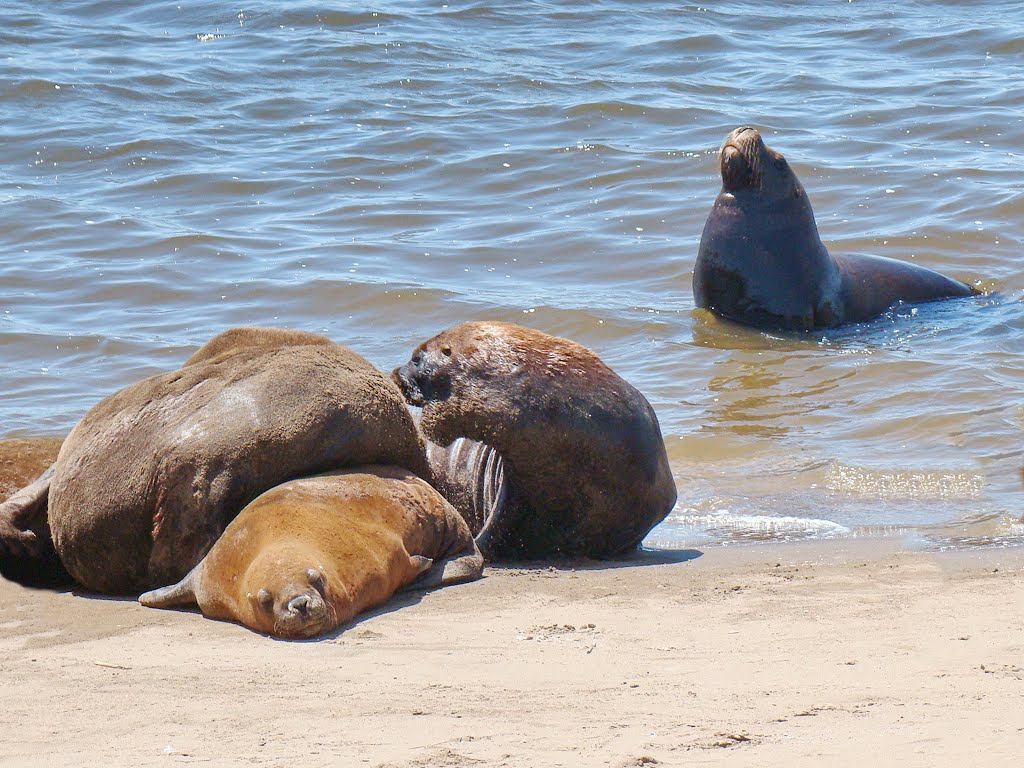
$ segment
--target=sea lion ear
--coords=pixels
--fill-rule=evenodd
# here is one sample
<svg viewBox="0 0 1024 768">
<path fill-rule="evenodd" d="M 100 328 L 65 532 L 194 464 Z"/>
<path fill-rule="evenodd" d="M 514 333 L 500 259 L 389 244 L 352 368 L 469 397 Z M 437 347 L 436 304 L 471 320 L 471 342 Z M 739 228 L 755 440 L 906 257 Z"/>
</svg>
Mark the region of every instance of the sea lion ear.
<svg viewBox="0 0 1024 768">
<path fill-rule="evenodd" d="M 263 607 L 269 609 L 273 604 L 273 597 L 269 590 L 265 588 L 261 588 L 256 596 L 258 603 Z"/>
</svg>

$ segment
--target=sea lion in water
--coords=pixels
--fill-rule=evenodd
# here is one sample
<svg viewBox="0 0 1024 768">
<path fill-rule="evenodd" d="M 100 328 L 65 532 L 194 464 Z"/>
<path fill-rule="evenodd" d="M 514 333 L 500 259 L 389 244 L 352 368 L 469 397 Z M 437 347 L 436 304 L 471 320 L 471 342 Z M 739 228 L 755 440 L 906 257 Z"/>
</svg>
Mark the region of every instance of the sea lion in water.
<svg viewBox="0 0 1024 768">
<path fill-rule="evenodd" d="M 613 372 L 590 350 L 572 341 L 508 323 L 468 321 L 443 332 L 417 347 L 410 361 L 392 373 L 410 404 L 423 407 L 421 426 L 427 438 L 438 445 L 430 449 L 435 482 L 449 498 L 457 499 L 460 484 L 469 503 L 455 503 L 467 518 L 486 557 L 511 559 L 562 556 L 614 557 L 636 547 L 650 529 L 670 513 L 677 495 L 656 415 L 642 394 Z"/>
<path fill-rule="evenodd" d="M 260 632 L 286 638 L 306 638 L 319 635 L 349 621 L 357 614 L 386 601 L 397 590 L 415 581 L 415 587 L 430 587 L 475 580 L 482 575 L 483 559 L 463 518 L 434 488 L 405 469 L 390 467 L 365 467 L 290 481 L 261 494 L 238 514 L 202 561 L 180 583 L 140 595 L 142 605 L 160 608 L 197 604 L 207 617 L 235 621 Z"/>
<path fill-rule="evenodd" d="M 820 240 L 811 204 L 799 180 L 782 155 L 766 146 L 757 130 L 743 126 L 730 133 L 721 147 L 720 162 L 723 185 L 704 227 L 694 272 L 693 287 L 696 304 L 728 319 L 754 326 L 784 330 L 807 330 L 870 320 L 900 302 L 913 303 L 974 294 L 973 288 L 919 265 L 882 257 L 855 254 L 831 256 Z"/>
<path fill-rule="evenodd" d="M 130 594 L 179 580 L 199 561 L 238 511 L 262 492 L 289 479 L 367 463 L 396 465 L 429 477 L 423 441 L 397 387 L 360 355 L 317 334 L 269 328 L 238 328 L 220 334 L 198 350 L 179 370 L 151 377 L 114 393 L 90 409 L 67 437 L 51 473 L 0 506 L 0 520 L 17 520 L 19 529 L 36 528 L 40 514 L 46 514 L 56 552 L 74 579 L 89 589 L 104 593 Z M 0 561 L 26 557 L 0 538 Z"/>
<path fill-rule="evenodd" d="M 52 586 L 68 583 L 70 579 L 53 550 L 45 515 L 0 516 L 0 549 L 5 545 L 20 556 L 13 558 L 0 556 L 0 575 L 17 582 L 33 586 Z M 0 440 L 0 503 L 4 502 L 32 483 L 55 462 L 64 438 L 56 437 L 32 437 L 28 438 L 12 438 Z M 35 558 L 24 557 L 31 552 L 38 554 Z"/>
</svg>

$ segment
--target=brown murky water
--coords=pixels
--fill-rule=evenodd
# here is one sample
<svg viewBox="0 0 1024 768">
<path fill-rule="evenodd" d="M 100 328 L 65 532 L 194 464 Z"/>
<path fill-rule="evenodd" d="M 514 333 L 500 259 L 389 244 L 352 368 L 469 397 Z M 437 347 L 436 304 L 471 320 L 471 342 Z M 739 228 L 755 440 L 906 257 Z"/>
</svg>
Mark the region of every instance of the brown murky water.
<svg viewBox="0 0 1024 768">
<path fill-rule="evenodd" d="M 660 547 L 814 536 L 901 535 L 930 546 L 1021 543 L 1024 451 L 1024 122 L 1024 8 L 1017 3 L 813 2 L 786 4 L 765 15 L 763 3 L 723 2 L 712 7 L 612 0 L 598 3 L 379 3 L 367 12 L 347 12 L 325 3 L 260 4 L 228 12 L 208 3 L 6 3 L 0 11 L 0 201 L 0 388 L 0 435 L 61 434 L 99 397 L 141 377 L 176 366 L 201 342 L 232 324 L 274 324 L 323 331 L 390 369 L 426 336 L 463 319 L 514 320 L 586 343 L 647 394 L 658 411 L 681 493 L 679 507 L 647 540 Z M 703 221 L 719 188 L 715 155 L 722 138 L 738 124 L 753 124 L 788 158 L 809 191 L 828 248 L 910 259 L 986 288 L 984 297 L 900 309 L 875 322 L 810 337 L 779 337 L 723 323 L 694 308 L 690 281 Z"/>
</svg>

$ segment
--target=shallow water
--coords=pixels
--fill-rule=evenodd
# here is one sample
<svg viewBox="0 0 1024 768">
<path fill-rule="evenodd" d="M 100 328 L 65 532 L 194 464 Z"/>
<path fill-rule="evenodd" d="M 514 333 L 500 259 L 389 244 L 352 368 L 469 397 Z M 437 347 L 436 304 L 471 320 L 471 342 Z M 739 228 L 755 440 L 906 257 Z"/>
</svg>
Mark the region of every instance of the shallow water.
<svg viewBox="0 0 1024 768">
<path fill-rule="evenodd" d="M 262 3 L 229 12 L 208 3 L 11 3 L 0 6 L 0 248 L 0 435 L 61 434 L 108 391 L 179 364 L 201 342 L 232 324 L 275 324 L 325 332 L 389 370 L 430 334 L 461 320 L 491 318 L 520 322 L 588 344 L 647 395 L 659 414 L 681 496 L 677 509 L 647 540 L 657 546 L 836 536 L 899 535 L 929 546 L 1024 543 L 1021 467 L 1024 462 L 1024 271 L 1020 266 L 1024 219 L 1024 10 L 1020 3 L 800 2 L 772 8 L 751 1 L 693 5 L 615 0 L 592 3 L 379 2 L 366 12 L 345 12 L 324 2 Z M 984 297 L 902 308 L 873 323 L 805 337 L 778 337 L 718 321 L 694 307 L 690 281 L 703 222 L 718 191 L 717 149 L 726 134 L 740 123 L 759 126 L 767 143 L 785 154 L 811 196 L 823 240 L 833 252 L 864 252 L 916 261 L 986 289 Z"/>
</svg>

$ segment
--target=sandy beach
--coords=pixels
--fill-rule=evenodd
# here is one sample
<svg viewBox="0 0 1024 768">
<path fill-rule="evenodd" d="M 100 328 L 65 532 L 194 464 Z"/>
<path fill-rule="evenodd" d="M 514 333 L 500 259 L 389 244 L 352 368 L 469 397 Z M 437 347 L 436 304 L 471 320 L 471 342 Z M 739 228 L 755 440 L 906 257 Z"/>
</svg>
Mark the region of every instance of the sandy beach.
<svg viewBox="0 0 1024 768">
<path fill-rule="evenodd" d="M 860 541 L 644 553 L 627 563 L 491 567 L 479 583 L 405 595 L 323 640 L 284 643 L 189 612 L 156 611 L 127 601 L 31 590 L 0 579 L 1 765 L 106 766 L 246 765 L 492 766 L 796 765 L 1019 765 L 1024 743 L 1024 556 L 1021 550 L 939 553 L 904 551 L 896 542 Z"/>
</svg>

